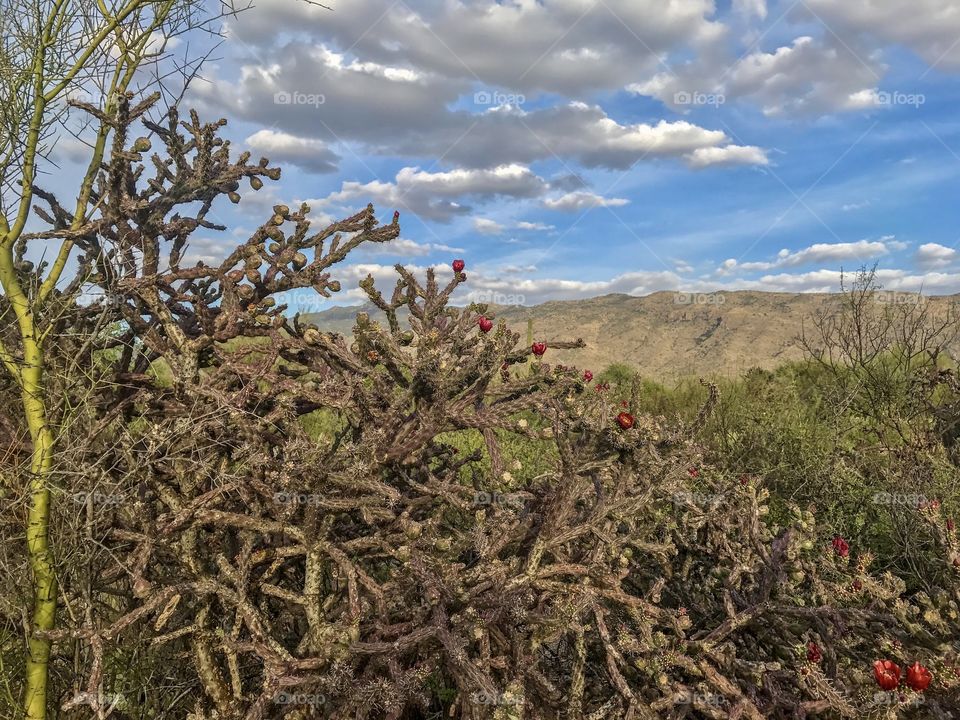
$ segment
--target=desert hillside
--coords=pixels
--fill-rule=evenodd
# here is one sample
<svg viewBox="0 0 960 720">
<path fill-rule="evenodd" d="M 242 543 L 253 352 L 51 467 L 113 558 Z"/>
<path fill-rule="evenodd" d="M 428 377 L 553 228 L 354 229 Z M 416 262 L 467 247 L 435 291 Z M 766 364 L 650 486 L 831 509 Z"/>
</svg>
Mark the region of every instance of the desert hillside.
<svg viewBox="0 0 960 720">
<path fill-rule="evenodd" d="M 717 375 L 734 376 L 751 367 L 772 368 L 784 362 L 803 357 L 797 337 L 818 311 L 828 310 L 839 296 L 830 294 L 740 291 L 700 297 L 701 302 L 683 303 L 674 292 L 660 292 L 641 297 L 614 294 L 583 300 L 549 302 L 531 307 L 491 306 L 490 317 L 504 319 L 525 337 L 527 322 L 532 319 L 535 339 L 583 337 L 588 347 L 575 351 L 555 351 L 547 357 L 554 362 L 601 369 L 616 361 L 634 365 L 651 378 L 665 379 L 695 375 Z M 375 317 L 382 316 L 373 306 L 337 307 L 308 317 L 323 329 L 350 334 L 356 312 L 363 310 Z M 927 298 L 937 312 L 957 300 L 957 296 Z"/>
</svg>

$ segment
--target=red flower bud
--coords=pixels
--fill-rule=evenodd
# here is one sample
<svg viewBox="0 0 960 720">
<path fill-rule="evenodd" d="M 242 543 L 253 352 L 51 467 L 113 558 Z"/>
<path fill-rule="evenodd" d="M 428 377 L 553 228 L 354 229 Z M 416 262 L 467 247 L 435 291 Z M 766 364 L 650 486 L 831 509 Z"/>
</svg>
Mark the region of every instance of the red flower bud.
<svg viewBox="0 0 960 720">
<path fill-rule="evenodd" d="M 593 373 L 589 370 L 585 370 L 583 374 L 583 377 L 584 381 L 588 383 L 592 381 L 593 377 Z"/>
<path fill-rule="evenodd" d="M 822 659 L 822 652 L 820 648 L 816 643 L 811 641 L 807 646 L 807 658 L 810 663 L 819 663 Z"/>
<path fill-rule="evenodd" d="M 694 467 L 690 467 L 689 469 L 688 467 L 688 473 L 691 478 L 694 478 L 699 477 L 700 473 L 698 469 Z"/>
<path fill-rule="evenodd" d="M 621 406 L 625 408 L 628 408 L 629 406 L 628 401 L 624 400 L 621 401 Z"/>
<path fill-rule="evenodd" d="M 627 430 L 631 429 L 634 425 L 635 420 L 633 416 L 629 413 L 625 412 L 620 412 L 616 418 L 619 425 L 622 429 Z"/>
<path fill-rule="evenodd" d="M 852 587 L 855 592 L 858 592 L 862 590 L 862 582 L 858 579 L 857 579 L 852 582 Z"/>
<path fill-rule="evenodd" d="M 917 692 L 922 692 L 929 686 L 932 679 L 932 675 L 927 668 L 915 661 L 914 664 L 908 667 L 906 673 L 906 684 L 913 690 Z"/>
<path fill-rule="evenodd" d="M 833 550 L 841 557 L 847 557 L 849 554 L 849 544 L 840 536 L 835 536 L 832 542 Z"/>
<path fill-rule="evenodd" d="M 400 215 L 399 211 L 395 211 L 393 217 L 393 222 L 396 223 L 398 222 Z"/>
<path fill-rule="evenodd" d="M 884 690 L 889 691 L 897 688 L 899 684 L 900 672 L 899 666 L 889 660 L 876 660 L 873 665 L 874 676 L 878 685 Z"/>
<path fill-rule="evenodd" d="M 485 316 L 481 316 L 478 320 L 478 325 L 481 331 L 485 333 L 489 332 L 493 327 L 493 322 Z"/>
<path fill-rule="evenodd" d="M 538 357 L 543 356 L 546 351 L 547 347 L 545 342 L 534 342 L 531 348 L 534 355 Z"/>
<path fill-rule="evenodd" d="M 455 259 L 452 264 L 452 267 L 455 273 L 459 273 L 463 271 L 465 264 L 464 260 L 460 259 Z"/>
</svg>

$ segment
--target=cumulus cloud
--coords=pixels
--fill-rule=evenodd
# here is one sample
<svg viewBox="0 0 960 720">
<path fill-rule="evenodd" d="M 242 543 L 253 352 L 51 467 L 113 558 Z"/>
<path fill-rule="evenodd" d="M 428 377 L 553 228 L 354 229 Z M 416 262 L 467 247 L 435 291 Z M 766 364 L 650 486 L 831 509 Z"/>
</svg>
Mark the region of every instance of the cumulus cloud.
<svg viewBox="0 0 960 720">
<path fill-rule="evenodd" d="M 859 46 L 855 39 L 842 41 L 828 34 L 823 40 L 808 36 L 797 37 L 792 43 L 768 52 L 758 50 L 739 58 L 722 58 L 714 54 L 695 58 L 667 72 L 660 73 L 645 82 L 631 84 L 626 89 L 637 94 L 655 97 L 676 110 L 687 111 L 698 96 L 705 102 L 728 102 L 738 99 L 746 99 L 760 106 L 765 114 L 772 116 L 856 110 L 883 107 L 876 87 L 886 69 L 875 54 Z"/>
<path fill-rule="evenodd" d="M 372 255 L 391 255 L 405 257 L 421 257 L 437 252 L 463 253 L 466 249 L 459 247 L 455 247 L 440 243 L 420 243 L 407 238 L 398 238 L 388 243 L 370 243 L 362 245 L 356 250 L 357 256 Z"/>
<path fill-rule="evenodd" d="M 902 250 L 906 245 L 896 240 L 892 235 L 879 240 L 873 241 L 861 240 L 856 242 L 818 243 L 796 251 L 782 249 L 774 260 L 742 263 L 735 259 L 727 259 L 716 269 L 716 274 L 723 276 L 741 272 L 765 271 L 777 268 L 795 267 L 820 263 L 836 264 L 848 261 L 872 259 L 889 254 L 891 250 Z"/>
<path fill-rule="evenodd" d="M 499 235 L 505 230 L 505 226 L 493 220 L 485 218 L 475 218 L 473 221 L 473 227 L 478 233 L 490 235 Z"/>
<path fill-rule="evenodd" d="M 699 148 L 684 157 L 689 165 L 694 168 L 705 168 L 710 166 L 731 165 L 769 165 L 769 160 L 764 150 L 754 146 L 740 146 L 730 145 L 725 147 Z"/>
<path fill-rule="evenodd" d="M 767 15 L 767 5 L 766 0 L 733 0 L 733 7 L 736 12 L 746 16 L 756 16 L 761 19 L 765 19 Z"/>
<path fill-rule="evenodd" d="M 469 133 L 458 138 L 432 137 L 417 141 L 403 150 L 414 153 L 418 147 L 432 147 L 434 152 L 466 166 L 483 166 L 495 162 L 517 161 L 526 163 L 560 157 L 572 158 L 587 167 L 605 168 L 625 170 L 641 160 L 665 157 L 685 157 L 700 149 L 728 146 L 732 140 L 724 131 L 705 128 L 689 122 L 660 120 L 655 123 L 623 124 L 612 118 L 600 106 L 574 101 L 566 104 L 528 112 L 516 107 L 486 114 L 470 120 Z M 573 181 L 581 178 L 560 178 L 566 189 L 578 189 Z M 764 162 L 755 156 L 757 162 Z"/>
<path fill-rule="evenodd" d="M 522 221 L 516 222 L 508 225 L 488 218 L 475 218 L 473 221 L 474 230 L 481 234 L 490 235 L 501 235 L 508 229 L 528 231 L 553 231 L 555 227 L 546 223 Z"/>
<path fill-rule="evenodd" d="M 466 168 L 485 168 L 514 163 L 528 164 L 542 159 L 570 158 L 586 166 L 625 170 L 642 159 L 690 156 L 699 149 L 730 146 L 731 139 L 725 132 L 682 121 L 624 124 L 610 117 L 601 106 L 576 100 L 529 111 L 511 104 L 488 109 L 481 113 L 448 108 L 467 87 L 425 74 L 401 79 L 381 69 L 375 73 L 362 64 L 331 61 L 330 51 L 295 46 L 284 50 L 291 55 L 283 63 L 244 65 L 237 82 L 220 81 L 201 87 L 197 101 L 218 108 L 226 106 L 245 119 L 278 128 L 277 132 L 297 138 L 313 138 L 325 142 L 354 142 L 373 154 L 439 158 Z M 726 153 L 744 163 L 764 164 L 765 156 L 759 148 L 729 148 Z M 571 190 L 583 179 L 572 175 L 553 181 Z M 324 102 L 306 103 L 310 96 L 322 97 Z M 290 101 L 278 104 L 278 96 Z"/>
<path fill-rule="evenodd" d="M 555 226 L 539 222 L 519 221 L 515 226 L 517 229 L 529 231 L 550 231 L 555 230 Z"/>
<path fill-rule="evenodd" d="M 555 0 L 547 4 L 525 0 L 509 3 L 436 3 L 419 0 L 390 4 L 377 0 L 355 0 L 331 13 L 307 3 L 289 3 L 284 0 L 264 0 L 229 23 L 229 35 L 252 47 L 271 47 L 282 36 L 300 32 L 351 50 L 368 62 L 417 70 L 469 83 L 478 82 L 493 88 L 511 88 L 528 94 L 543 91 L 570 95 L 620 87 L 645 69 L 655 68 L 663 54 L 690 44 L 705 42 L 723 33 L 723 25 L 712 18 L 715 9 L 712 0 L 606 0 L 602 3 L 586 4 L 578 0 Z"/>
<path fill-rule="evenodd" d="M 460 289 L 453 297 L 454 302 L 465 303 L 472 297 L 504 295 L 522 299 L 522 304 L 532 305 L 559 299 L 584 299 L 613 293 L 641 296 L 661 291 L 714 292 L 744 290 L 792 293 L 834 293 L 840 290 L 842 274 L 839 270 L 820 269 L 806 272 L 767 274 L 755 279 L 731 282 L 684 278 L 676 272 L 665 270 L 660 271 L 640 270 L 623 273 L 608 279 L 592 280 L 577 280 L 553 277 L 531 277 L 535 267 L 513 267 L 510 273 L 500 266 L 492 273 L 476 267 L 471 272 L 470 290 Z M 960 273 L 931 273 L 915 274 L 903 269 L 890 268 L 877 270 L 875 277 L 885 290 L 937 294 L 960 292 Z M 345 267 L 339 277 L 351 279 L 344 287 L 350 287 L 370 273 L 382 284 L 392 282 L 396 272 L 392 266 L 363 264 Z M 357 303 L 365 302 L 363 291 L 351 289 L 338 296 L 340 300 L 349 299 Z M 451 274 L 448 265 L 438 265 L 434 268 L 442 282 Z M 426 268 L 406 265 L 412 272 L 424 273 Z"/>
<path fill-rule="evenodd" d="M 471 266 L 469 288 L 457 289 L 452 302 L 465 304 L 474 298 L 489 296 L 509 296 L 528 306 L 559 299 L 584 299 L 613 293 L 641 296 L 661 291 L 718 292 L 744 290 L 791 293 L 833 293 L 840 290 L 842 274 L 839 269 L 820 269 L 803 272 L 766 274 L 754 279 L 725 280 L 684 278 L 679 273 L 686 270 L 637 270 L 621 273 L 609 278 L 593 280 L 576 280 L 562 277 L 536 276 L 537 268 L 532 265 L 481 267 Z M 875 278 L 885 290 L 932 294 L 946 294 L 960 292 L 960 273 L 933 272 L 913 273 L 904 269 L 886 268 L 877 270 Z M 393 265 L 370 263 L 356 263 L 337 267 L 336 276 L 344 284 L 344 292 L 337 295 L 337 303 L 360 304 L 366 301 L 366 295 L 356 285 L 369 274 L 382 286 L 391 285 L 397 276 Z M 448 263 L 431 265 L 442 283 L 453 276 Z M 423 275 L 429 265 L 403 263 L 409 271 Z"/>
<path fill-rule="evenodd" d="M 943 69 L 953 71 L 960 70 L 960 43 L 956 42 L 960 34 L 960 6 L 953 0 L 852 0 L 837 2 L 833 0 L 806 0 L 794 13 L 800 16 L 810 13 L 830 26 L 835 32 L 846 33 L 868 34 L 882 41 L 901 44 L 910 48 L 926 61 Z"/>
<path fill-rule="evenodd" d="M 263 129 L 247 137 L 245 143 L 251 150 L 264 153 L 276 164 L 292 164 L 313 172 L 328 173 L 338 170 L 339 157 L 320 140 L 296 137 L 287 133 L 267 129 Z"/>
<path fill-rule="evenodd" d="M 374 181 L 363 183 L 351 181 L 343 182 L 340 190 L 308 203 L 320 206 L 345 206 L 356 200 L 371 201 L 380 206 L 406 209 L 422 217 L 446 223 L 456 216 L 470 213 L 471 207 L 458 201 L 471 199 L 481 202 L 500 196 L 516 198 L 528 198 L 540 196 L 548 187 L 548 183 L 524 166 L 513 164 L 482 170 L 456 170 L 432 173 L 416 167 L 407 167 L 400 170 L 393 182 Z"/>
<path fill-rule="evenodd" d="M 931 269 L 947 267 L 955 261 L 957 256 L 957 250 L 935 243 L 926 243 L 918 247 L 914 257 L 917 266 L 923 269 Z"/>
<path fill-rule="evenodd" d="M 622 198 L 607 198 L 591 192 L 583 191 L 576 191 L 554 198 L 547 198 L 543 200 L 543 205 L 548 209 L 567 212 L 577 212 L 596 207 L 617 207 L 627 205 L 629 200 Z"/>
</svg>

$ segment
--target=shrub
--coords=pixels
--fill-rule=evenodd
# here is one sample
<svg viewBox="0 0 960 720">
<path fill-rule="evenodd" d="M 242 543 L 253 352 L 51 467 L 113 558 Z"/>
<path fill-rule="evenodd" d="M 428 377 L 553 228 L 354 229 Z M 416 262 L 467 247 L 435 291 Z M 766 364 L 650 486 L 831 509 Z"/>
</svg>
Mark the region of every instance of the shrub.
<svg viewBox="0 0 960 720">
<path fill-rule="evenodd" d="M 445 284 L 430 269 L 423 281 L 397 265 L 398 284 L 385 296 L 369 276 L 360 286 L 386 317 L 385 327 L 359 314 L 352 341 L 289 317 L 271 296 L 295 286 L 337 293 L 334 267 L 363 242 L 387 242 L 399 235 L 399 218 L 380 226 L 371 208 L 312 233 L 305 204 L 294 212 L 284 206 L 219 265 L 181 266 L 181 250 L 218 195 L 236 193 L 239 178 L 277 175 L 267 164 L 232 163 L 214 124 L 180 123 L 174 108 L 167 126 L 149 124 L 174 162 L 155 156 L 158 177 L 141 191 L 133 181 L 143 173 L 119 138 L 98 192 L 110 197 L 94 230 L 114 245 L 105 253 L 91 242 L 84 246 L 96 278 L 126 331 L 103 342 L 122 351 L 102 356 L 100 393 L 70 429 L 71 491 L 93 491 L 120 502 L 86 502 L 78 575 L 63 587 L 71 617 L 50 634 L 61 673 L 70 659 L 83 671 L 63 705 L 105 714 L 112 697 L 154 680 L 158 662 L 172 678 L 160 691 L 168 711 L 194 718 L 350 717 L 577 718 L 879 716 L 956 707 L 957 541 L 937 507 L 923 510 L 925 552 L 940 569 L 937 586 L 910 592 L 893 573 L 871 570 L 874 558 L 801 507 L 785 505 L 783 521 L 771 521 L 765 479 L 724 469 L 695 441 L 718 406 L 718 388 L 710 385 L 695 416 L 671 420 L 643 409 L 639 381 L 616 394 L 595 391 L 579 370 L 550 364 L 550 350 L 583 343 L 548 337 L 529 342 L 501 322 L 485 334 L 476 323 L 488 306 L 450 307 L 450 294 L 466 279 L 461 264 Z M 887 659 L 905 668 L 919 661 L 935 678 L 928 688 L 876 695 L 875 662 L 884 685 L 894 683 Z M 527 474 L 514 476 L 513 461 L 525 451 Z M 906 683 L 921 686 L 926 676 L 916 667 Z M 170 376 L 147 373 L 161 358 Z M 398 322 L 399 308 L 409 309 L 409 326 Z M 122 128 L 134 120 L 121 102 Z"/>
</svg>

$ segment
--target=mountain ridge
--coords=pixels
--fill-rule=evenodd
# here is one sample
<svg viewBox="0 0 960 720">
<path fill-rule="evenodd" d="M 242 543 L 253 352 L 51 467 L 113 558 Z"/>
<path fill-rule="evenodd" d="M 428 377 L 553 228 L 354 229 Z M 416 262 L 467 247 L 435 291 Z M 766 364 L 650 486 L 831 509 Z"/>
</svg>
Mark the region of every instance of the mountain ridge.
<svg viewBox="0 0 960 720">
<path fill-rule="evenodd" d="M 503 320 L 525 340 L 528 320 L 533 322 L 534 339 L 548 342 L 546 360 L 598 371 L 617 361 L 633 365 L 645 376 L 659 380 L 673 380 L 681 377 L 704 376 L 733 377 L 753 367 L 772 369 L 785 362 L 805 357 L 799 339 L 805 323 L 809 324 L 818 312 L 827 312 L 843 298 L 839 293 L 792 293 L 740 290 L 711 293 L 683 293 L 660 291 L 643 296 L 615 293 L 577 300 L 553 300 L 534 306 L 503 306 L 487 304 L 487 315 L 496 321 Z M 357 312 L 367 312 L 375 319 L 383 320 L 383 314 L 370 304 L 337 307 L 300 317 L 322 329 L 350 335 Z M 581 337 L 588 345 L 582 350 L 549 350 L 549 341 L 573 339 Z M 935 311 L 956 303 L 960 295 L 923 297 Z M 881 292 L 880 296 L 899 303 L 908 300 L 913 294 Z"/>
</svg>

